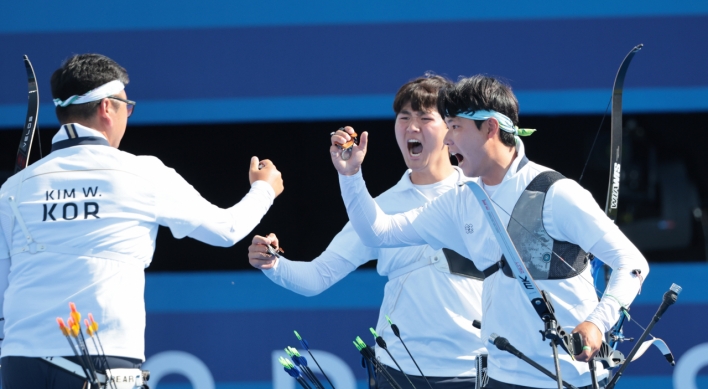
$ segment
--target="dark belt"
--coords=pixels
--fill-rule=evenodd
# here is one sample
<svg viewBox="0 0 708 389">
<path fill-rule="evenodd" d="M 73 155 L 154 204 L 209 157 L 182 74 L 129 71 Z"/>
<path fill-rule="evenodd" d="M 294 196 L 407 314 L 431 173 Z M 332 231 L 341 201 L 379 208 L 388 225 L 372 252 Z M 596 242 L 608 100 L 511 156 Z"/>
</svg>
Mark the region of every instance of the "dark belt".
<svg viewBox="0 0 708 389">
<path fill-rule="evenodd" d="M 489 378 L 489 381 L 485 387 L 489 389 L 539 389 L 537 388 L 510 384 L 495 380 L 493 378 Z M 608 382 L 609 379 L 605 378 L 597 383 L 600 388 L 604 388 Z M 578 387 L 578 389 L 592 389 L 592 385 Z"/>
<path fill-rule="evenodd" d="M 481 270 L 478 269 L 471 260 L 450 249 L 444 248 L 442 250 L 447 261 L 450 273 L 479 280 L 484 280 L 484 275 Z"/>
<path fill-rule="evenodd" d="M 497 271 L 502 269 L 507 265 L 505 259 L 501 259 L 501 260 L 497 262 L 491 266 L 487 268 L 482 271 L 483 274 L 485 279 L 489 277 Z"/>
</svg>

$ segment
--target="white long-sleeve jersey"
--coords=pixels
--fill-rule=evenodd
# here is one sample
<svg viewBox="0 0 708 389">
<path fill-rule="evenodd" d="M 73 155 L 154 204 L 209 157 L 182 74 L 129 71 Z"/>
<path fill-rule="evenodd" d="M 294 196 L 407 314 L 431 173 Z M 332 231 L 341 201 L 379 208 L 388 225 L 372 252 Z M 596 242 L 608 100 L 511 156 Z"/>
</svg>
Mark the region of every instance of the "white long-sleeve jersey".
<svg viewBox="0 0 708 389">
<path fill-rule="evenodd" d="M 647 262 L 636 248 L 604 213 L 589 193 L 573 181 L 568 179 L 556 182 L 547 192 L 543 210 L 543 226 L 553 239 L 577 244 L 587 252 L 591 252 L 611 266 L 614 271 L 605 294 L 598 304 L 589 267 L 573 278 L 557 280 L 537 280 L 537 286 L 550 294 L 559 323 L 571 330 L 583 321 L 590 321 L 604 332 L 618 319 L 620 305 L 627 306 L 632 302 L 641 285 L 642 278 L 632 275 L 635 269 L 645 278 L 649 271 Z M 423 207 L 391 216 L 377 206 L 367 191 L 360 172 L 352 176 L 340 176 L 340 186 L 350 220 L 364 244 L 374 247 L 395 247 L 409 245 L 428 244 L 434 248 L 447 247 L 473 260 L 479 269 L 486 269 L 501 259 L 501 250 L 475 197 L 466 185 L 457 186 Z M 485 279 L 482 302 L 483 312 L 482 339 L 487 339 L 492 332 L 508 339 L 517 349 L 549 370 L 554 371 L 551 349 L 538 334 L 543 324 L 516 280 L 498 272 Z M 487 189 L 503 224 L 507 225 L 517 200 L 534 177 L 549 169 L 531 162 L 516 171 L 524 157 L 523 143 L 517 142 L 517 156 L 501 183 L 491 190 Z M 489 346 L 488 370 L 490 377 L 502 382 L 533 387 L 552 387 L 553 381 L 511 354 Z M 566 353 L 561 353 L 561 366 L 564 380 L 578 387 L 591 384 L 587 363 L 573 362 Z M 599 368 L 600 378 L 606 373 Z"/>
<path fill-rule="evenodd" d="M 310 262 L 290 261 L 284 258 L 278 259 L 275 269 L 263 271 L 274 282 L 293 291 L 308 296 L 320 293 L 369 260 L 377 259 L 377 272 L 390 278 L 385 288 L 376 330 L 386 341 L 390 351 L 407 374 L 420 375 L 401 343 L 394 335 L 385 317 L 387 314 L 399 328 L 404 341 L 425 375 L 439 377 L 470 377 L 476 374 L 475 357 L 485 350 L 477 329 L 472 326 L 472 320 L 481 320 L 481 280 L 450 274 L 443 252 L 426 245 L 382 249 L 365 247 L 349 222 L 321 255 Z M 413 185 L 407 171 L 396 185 L 379 196 L 376 201 L 383 210 L 390 213 L 403 212 L 420 206 L 456 186 L 463 175 L 458 169 L 444 181 L 429 185 Z M 397 369 L 390 357 L 377 346 L 376 355 L 386 365 Z M 409 272 L 405 270 L 428 264 Z"/>
<path fill-rule="evenodd" d="M 101 338 L 107 355 L 144 359 L 144 269 L 151 263 L 158 226 L 168 226 L 176 239 L 190 236 L 213 245 L 230 246 L 248 234 L 258 223 L 273 202 L 275 192 L 267 182 L 254 182 L 250 191 L 239 203 L 228 209 L 222 209 L 211 204 L 178 174 L 155 157 L 133 155 L 111 147 L 99 132 L 77 124 L 63 125 L 53 140 L 53 152 L 7 180 L 0 190 L 0 270 L 6 270 L 0 276 L 0 290 L 4 291 L 2 306 L 5 320 L 2 356 L 71 356 L 73 352 L 60 332 L 55 319 L 68 316 L 70 301 L 84 314 L 92 313 L 101 326 Z"/>
</svg>

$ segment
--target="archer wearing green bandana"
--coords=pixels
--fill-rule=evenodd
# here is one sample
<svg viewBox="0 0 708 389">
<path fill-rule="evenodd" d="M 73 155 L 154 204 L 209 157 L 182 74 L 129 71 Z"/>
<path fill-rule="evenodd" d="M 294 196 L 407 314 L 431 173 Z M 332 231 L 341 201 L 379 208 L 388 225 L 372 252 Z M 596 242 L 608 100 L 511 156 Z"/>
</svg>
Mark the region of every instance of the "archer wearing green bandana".
<svg viewBox="0 0 708 389">
<path fill-rule="evenodd" d="M 628 307 L 635 297 L 649 271 L 648 264 L 642 255 L 600 208 L 590 193 L 575 182 L 548 168 L 527 159 L 524 145 L 519 137 L 531 131 L 518 128 L 519 104 L 510 87 L 494 78 L 478 75 L 460 81 L 439 93 L 438 110 L 445 118 L 448 128 L 444 141 L 468 180 L 476 182 L 486 193 L 526 267 L 540 289 L 547 293 L 554 306 L 556 318 L 565 331 L 581 333 L 584 340 L 582 352 L 573 358 L 565 352 L 560 352 L 559 363 L 563 380 L 581 389 L 592 385 L 588 361 L 599 350 L 604 335 L 620 317 L 620 309 Z M 478 199 L 467 184 L 457 185 L 423 207 L 399 214 L 386 214 L 374 202 L 366 189 L 361 170 L 368 143 L 368 134 L 363 132 L 348 161 L 332 153 L 332 161 L 339 173 L 340 187 L 351 223 L 364 244 L 370 247 L 392 247 L 427 244 L 433 248 L 448 248 L 471 260 L 485 275 L 482 299 L 483 315 L 481 337 L 486 340 L 493 334 L 506 338 L 515 348 L 537 363 L 553 372 L 554 362 L 549 344 L 538 335 L 544 326 L 522 285 L 512 275 L 510 263 L 503 259 L 500 245 Z M 516 357 L 487 343 L 489 355 L 487 366 L 489 382 L 482 387 L 489 389 L 520 389 L 556 387 L 556 382 Z M 593 284 L 588 253 L 592 253 L 614 269 L 603 298 L 598 303 Z M 607 371 L 595 363 L 600 388 L 606 383 Z"/>
</svg>

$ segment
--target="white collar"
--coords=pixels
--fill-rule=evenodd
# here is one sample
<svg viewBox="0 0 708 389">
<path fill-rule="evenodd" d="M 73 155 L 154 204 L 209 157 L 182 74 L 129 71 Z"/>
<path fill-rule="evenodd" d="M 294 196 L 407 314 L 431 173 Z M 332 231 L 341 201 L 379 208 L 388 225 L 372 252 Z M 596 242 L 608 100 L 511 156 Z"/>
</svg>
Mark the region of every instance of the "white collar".
<svg viewBox="0 0 708 389">
<path fill-rule="evenodd" d="M 516 157 L 507 171 L 502 181 L 503 182 L 511 178 L 518 173 L 518 167 L 521 162 L 525 156 L 525 147 L 522 141 L 517 137 L 515 149 L 516 148 L 517 155 Z"/>
<path fill-rule="evenodd" d="M 393 191 L 397 191 L 402 192 L 411 189 L 416 189 L 410 178 L 410 175 L 412 171 L 411 169 L 407 169 L 400 180 L 395 186 L 390 189 Z M 453 168 L 457 174 L 457 182 L 463 182 L 470 179 L 463 175 L 464 174 L 460 168 L 454 165 Z M 440 181 L 444 181 L 444 179 Z"/>
<path fill-rule="evenodd" d="M 52 139 L 52 143 L 56 143 L 60 141 L 82 137 L 100 137 L 108 140 L 104 135 L 98 131 L 82 125 L 77 123 L 69 123 L 61 126 L 59 130 Z"/>
</svg>

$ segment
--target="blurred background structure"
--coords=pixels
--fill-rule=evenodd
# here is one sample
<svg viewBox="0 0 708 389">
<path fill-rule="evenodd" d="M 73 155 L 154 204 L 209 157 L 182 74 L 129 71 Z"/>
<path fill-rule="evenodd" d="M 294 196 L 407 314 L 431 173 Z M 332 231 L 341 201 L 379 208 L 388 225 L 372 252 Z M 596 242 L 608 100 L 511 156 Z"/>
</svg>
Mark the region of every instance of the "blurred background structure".
<svg viewBox="0 0 708 389">
<path fill-rule="evenodd" d="M 283 173 L 286 188 L 253 234 L 277 233 L 289 259 L 309 260 L 317 256 L 347 221 L 328 151 L 328 133 L 346 124 L 370 132 L 371 145 L 363 171 L 372 194 L 378 194 L 398 181 L 405 168 L 394 139 L 392 99 L 400 85 L 429 71 L 454 79 L 479 73 L 501 77 L 511 85 L 520 100 L 522 126 L 539 130 L 525 141 L 531 159 L 578 180 L 587 160 L 589 164 L 581 182 L 604 209 L 609 173 L 609 113 L 590 152 L 609 100 L 617 67 L 630 49 L 643 42 L 626 76 L 624 95 L 624 145 L 618 224 L 654 265 L 649 280 L 656 283 L 633 306 L 636 318 L 647 320 L 672 282 L 691 284 L 653 333 L 673 342 L 678 359 L 708 342 L 708 335 L 694 323 L 707 318 L 708 290 L 702 281 L 708 274 L 708 174 L 704 171 L 708 104 L 708 4 L 704 1 L 600 1 L 578 4 L 553 0 L 542 5 L 505 0 L 483 3 L 459 0 L 441 2 L 411 1 L 209 1 L 165 0 L 98 3 L 83 0 L 68 2 L 12 1 L 0 6 L 0 183 L 10 176 L 26 109 L 26 78 L 21 56 L 27 53 L 36 70 L 41 101 L 39 124 L 42 151 L 46 155 L 57 127 L 49 85 L 50 74 L 71 54 L 97 52 L 111 57 L 127 69 L 132 79 L 126 94 L 138 104 L 120 148 L 134 154 L 153 154 L 184 176 L 207 199 L 225 208 L 237 202 L 248 190 L 247 169 L 251 155 L 271 159 Z M 279 289 L 247 264 L 249 237 L 230 249 L 214 248 L 189 239 L 178 240 L 161 230 L 153 263 L 148 270 L 148 357 L 167 355 L 165 365 L 182 366 L 158 381 L 159 388 L 203 388 L 185 378 L 197 370 L 212 377 L 212 388 L 257 388 L 293 386 L 295 381 L 278 381 L 285 373 L 272 367 L 271 352 L 296 343 L 290 332 L 297 328 L 316 347 L 345 362 L 360 387 L 364 376 L 350 341 L 374 324 L 385 280 L 373 273 L 374 263 L 343 285 L 309 300 Z M 647 388 L 665 388 L 676 383 L 674 374 L 659 355 L 648 355 L 626 372 L 626 380 Z M 708 387 L 708 360 L 691 359 L 699 387 Z M 38 160 L 41 148 L 34 144 L 31 161 Z M 210 382 L 198 374 L 193 382 Z M 171 350 L 187 354 L 159 354 Z"/>
</svg>

